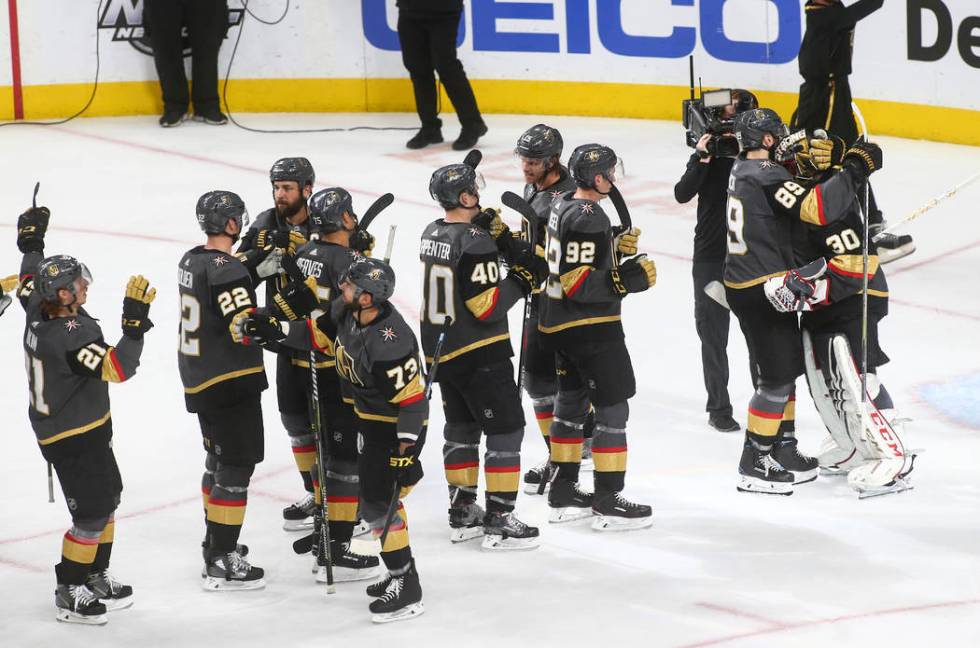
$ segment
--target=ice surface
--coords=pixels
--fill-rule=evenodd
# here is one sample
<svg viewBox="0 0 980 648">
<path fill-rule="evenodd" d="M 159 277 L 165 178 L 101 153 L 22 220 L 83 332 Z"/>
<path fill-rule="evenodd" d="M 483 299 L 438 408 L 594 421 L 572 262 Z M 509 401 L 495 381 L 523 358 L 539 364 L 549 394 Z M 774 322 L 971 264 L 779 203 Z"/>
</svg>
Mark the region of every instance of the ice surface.
<svg viewBox="0 0 980 648">
<path fill-rule="evenodd" d="M 285 435 L 278 420 L 274 390 L 264 393 L 267 459 L 256 471 L 243 537 L 255 563 L 267 569 L 268 588 L 260 592 L 209 594 L 198 588 L 202 527 L 199 487 L 203 458 L 196 419 L 184 411 L 176 363 L 177 305 L 174 266 L 184 250 L 202 241 L 192 210 L 201 192 L 222 187 L 242 194 L 253 216 L 271 205 L 267 169 L 278 156 L 306 155 L 318 170 L 318 186 L 341 185 L 352 191 L 359 212 L 386 190 L 398 199 L 374 226 L 382 250 L 390 223 L 399 224 L 393 264 L 398 274 L 397 303 L 409 321 L 416 321 L 420 290 L 416 243 L 423 225 L 439 215 L 426 190 L 433 168 L 462 158 L 446 145 L 409 153 L 401 145 L 412 133 L 262 135 L 193 123 L 163 131 L 151 117 L 78 120 L 61 128 L 4 128 L 0 222 L 2 273 L 18 270 L 13 222 L 29 203 L 34 181 L 41 180 L 39 202 L 53 209 L 47 251 L 78 255 L 94 272 L 88 310 L 102 319 L 108 339 L 116 340 L 123 288 L 128 275 L 142 272 L 159 288 L 141 369 L 133 381 L 111 388 L 116 451 L 125 481 L 112 570 L 136 589 L 136 604 L 99 630 L 60 625 L 53 618 L 54 567 L 69 517 L 59 492 L 56 505 L 46 504 L 44 465 L 24 411 L 28 402 L 21 347 L 22 314 L 15 304 L 0 321 L 4 445 L 0 483 L 0 645 L 49 646 L 79 640 L 99 645 L 186 646 L 347 645 L 358 640 L 411 646 L 552 645 L 736 646 L 803 645 L 980 646 L 980 482 L 980 430 L 975 417 L 955 417 L 947 407 L 976 408 L 980 353 L 980 307 L 974 278 L 980 259 L 979 184 L 911 225 L 919 251 L 887 268 L 892 293 L 891 314 L 882 325 L 882 343 L 892 360 L 880 375 L 904 413 L 912 417 L 910 445 L 928 449 L 916 466 L 913 492 L 860 502 L 843 482 L 822 478 L 787 499 L 735 493 L 741 435 L 721 435 L 707 427 L 697 338 L 694 329 L 689 260 L 695 207 L 675 205 L 672 190 L 688 159 L 679 125 L 661 122 L 547 117 L 563 131 L 567 151 L 588 140 L 611 144 L 626 162 L 628 177 L 620 184 L 660 275 L 655 290 L 626 299 L 624 319 L 640 390 L 631 403 L 628 496 L 654 505 L 654 527 L 626 534 L 597 534 L 585 522 L 548 526 L 544 499 L 520 495 L 518 513 L 542 528 L 542 547 L 533 553 L 481 554 L 478 543 L 449 546 L 439 436 L 443 418 L 436 399 L 424 461 L 427 476 L 407 500 L 413 545 L 424 590 L 427 614 L 409 623 L 372 627 L 362 584 L 341 585 L 330 599 L 312 581 L 308 559 L 292 555 L 292 537 L 281 530 L 280 509 L 302 494 Z M 882 138 L 886 164 L 875 178 L 878 201 L 893 221 L 980 169 L 980 152 L 976 148 Z M 511 151 L 518 134 L 539 117 L 493 116 L 484 142 L 485 205 L 494 205 L 503 190 L 520 190 L 520 175 Z M 414 124 L 408 115 L 249 115 L 242 120 L 264 127 Z M 743 343 L 733 327 L 731 394 L 740 422 L 751 391 Z M 823 433 L 801 379 L 797 424 L 803 449 L 814 450 Z M 527 427 L 525 468 L 545 455 L 536 425 Z M 947 383 L 957 399 L 924 397 Z"/>
</svg>

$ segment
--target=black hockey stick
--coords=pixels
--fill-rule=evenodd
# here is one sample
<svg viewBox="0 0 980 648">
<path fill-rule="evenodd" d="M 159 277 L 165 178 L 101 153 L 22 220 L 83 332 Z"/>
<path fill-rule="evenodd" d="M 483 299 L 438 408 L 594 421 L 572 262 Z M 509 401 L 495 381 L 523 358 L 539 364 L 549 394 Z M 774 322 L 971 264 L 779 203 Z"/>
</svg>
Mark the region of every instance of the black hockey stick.
<svg viewBox="0 0 980 648">
<path fill-rule="evenodd" d="M 452 323 L 452 318 L 447 316 L 441 330 L 434 349 L 432 365 L 426 379 L 426 385 L 424 396 L 427 401 L 431 398 L 432 389 L 440 361 L 443 344 L 449 328 Z M 379 540 L 382 550 L 398 507 L 401 486 L 396 479 L 393 486 L 392 493 L 386 513 L 383 530 Z"/>
<path fill-rule="evenodd" d="M 505 206 L 518 212 L 528 224 L 528 236 L 531 254 L 535 252 L 537 229 L 537 215 L 533 208 L 521 197 L 513 192 L 507 191 L 502 194 L 501 201 Z M 521 342 L 520 347 L 517 380 L 517 387 L 519 398 L 523 387 L 525 356 L 525 350 L 527 342 L 528 328 L 531 317 L 531 297 L 529 293 L 525 298 Z"/>
<path fill-rule="evenodd" d="M 610 183 L 611 187 L 608 195 L 619 217 L 624 232 L 632 228 L 632 220 L 628 208 L 622 195 L 618 188 L 615 184 Z M 613 237 L 612 252 L 615 265 L 619 267 L 620 259 L 615 243 L 615 237 Z"/>
<path fill-rule="evenodd" d="M 318 559 L 323 558 L 325 563 L 327 580 L 327 594 L 335 593 L 329 529 L 329 509 L 325 479 L 326 445 L 324 441 L 319 398 L 315 348 L 311 346 L 309 359 L 310 367 L 311 393 L 311 426 L 315 437 L 317 460 L 317 476 L 320 493 L 321 502 L 315 513 L 319 526 L 319 537 L 320 551 Z"/>
<path fill-rule="evenodd" d="M 391 205 L 395 199 L 392 193 L 386 193 L 378 198 L 369 207 L 361 219 L 359 226 L 366 231 L 377 215 Z"/>
<path fill-rule="evenodd" d="M 48 503 L 54 503 L 53 469 L 51 462 L 47 462 L 47 475 L 48 497 Z M 37 197 L 39 190 L 40 182 L 37 181 L 33 190 L 32 205 L 33 210 L 37 208 Z"/>
<path fill-rule="evenodd" d="M 475 170 L 479 165 L 482 160 L 482 152 L 477 149 L 473 149 L 466 155 L 463 161 L 463 164 L 468 166 Z"/>
</svg>

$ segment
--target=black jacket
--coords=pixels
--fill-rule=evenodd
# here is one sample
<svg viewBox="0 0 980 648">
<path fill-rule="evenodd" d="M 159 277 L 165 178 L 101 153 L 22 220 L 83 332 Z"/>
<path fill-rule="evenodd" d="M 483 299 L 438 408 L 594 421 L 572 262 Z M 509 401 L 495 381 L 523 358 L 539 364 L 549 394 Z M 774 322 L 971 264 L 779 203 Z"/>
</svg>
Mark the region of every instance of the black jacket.
<svg viewBox="0 0 980 648">
<path fill-rule="evenodd" d="M 688 162 L 686 171 L 674 189 L 675 198 L 680 203 L 688 203 L 696 194 L 698 198 L 697 217 L 694 240 L 694 261 L 724 261 L 727 251 L 727 224 L 725 214 L 727 199 L 727 184 L 734 162 L 733 158 L 714 158 L 706 165 L 699 161 L 697 154 L 693 154 Z"/>
<path fill-rule="evenodd" d="M 853 33 L 856 23 L 882 7 L 884 0 L 859 0 L 849 6 L 838 3 L 824 6 L 816 4 L 811 0 L 805 4 L 806 22 L 806 29 L 799 52 L 799 68 L 801 76 L 805 79 L 817 80 L 831 77 L 847 77 L 852 70 Z"/>
<path fill-rule="evenodd" d="M 462 11 L 463 7 L 463 0 L 397 0 L 397 6 L 402 11 L 413 13 L 458 13 Z"/>
</svg>

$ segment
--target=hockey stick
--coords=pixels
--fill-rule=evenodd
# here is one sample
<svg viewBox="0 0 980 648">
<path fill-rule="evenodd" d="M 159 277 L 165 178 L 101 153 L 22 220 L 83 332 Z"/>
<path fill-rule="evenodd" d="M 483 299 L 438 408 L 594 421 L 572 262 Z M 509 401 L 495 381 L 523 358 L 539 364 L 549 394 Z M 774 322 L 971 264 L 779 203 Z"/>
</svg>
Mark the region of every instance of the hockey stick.
<svg viewBox="0 0 980 648">
<path fill-rule="evenodd" d="M 386 193 L 374 201 L 369 207 L 361 219 L 359 224 L 362 229 L 367 230 L 372 222 L 379 214 L 393 203 L 395 197 L 390 193 Z"/>
<path fill-rule="evenodd" d="M 618 188 L 615 184 L 610 183 L 611 187 L 608 195 L 615 208 L 624 232 L 632 228 L 632 220 L 628 208 L 622 195 Z M 616 237 L 614 236 L 611 243 L 614 265 L 618 267 L 620 264 L 620 257 L 615 244 Z"/>
<path fill-rule="evenodd" d="M 868 314 L 869 298 L 868 294 L 869 280 L 868 274 L 869 268 L 869 252 L 870 240 L 869 205 L 870 179 L 866 177 L 864 182 L 863 201 L 861 205 L 861 214 L 863 222 L 862 257 L 862 308 L 861 331 L 861 403 L 863 408 L 867 401 L 868 342 Z M 851 102 L 852 109 L 861 126 L 861 130 L 865 141 L 870 141 L 870 136 L 863 115 L 856 103 Z"/>
<path fill-rule="evenodd" d="M 505 206 L 518 212 L 528 224 L 528 236 L 531 254 L 534 254 L 536 244 L 537 224 L 537 215 L 533 208 L 517 194 L 507 191 L 502 194 L 501 199 Z M 526 353 L 525 352 L 527 342 L 528 328 L 531 317 L 531 293 L 524 298 L 524 307 L 522 333 L 520 347 L 517 380 L 517 388 L 519 399 L 523 386 L 524 370 Z"/>
<path fill-rule="evenodd" d="M 327 594 L 332 594 L 336 591 L 334 583 L 329 528 L 329 508 L 326 489 L 325 475 L 326 447 L 324 442 L 319 398 L 315 348 L 311 346 L 309 358 L 311 387 L 311 426 L 315 437 L 317 460 L 317 476 L 320 492 L 321 503 L 316 512 L 319 523 L 320 556 L 324 558 L 327 580 Z"/>
<path fill-rule="evenodd" d="M 463 164 L 468 166 L 475 170 L 479 165 L 482 160 L 482 152 L 477 149 L 473 149 L 466 155 L 463 161 Z"/>
<path fill-rule="evenodd" d="M 432 389 L 440 361 L 443 344 L 449 328 L 452 323 L 452 318 L 447 316 L 441 330 L 434 349 L 432 366 L 426 378 L 426 386 L 424 394 L 424 398 L 428 401 L 431 397 Z M 380 543 L 382 550 L 398 507 L 401 486 L 396 479 L 393 485 L 392 493 L 386 513 L 383 529 L 380 538 Z"/>
<path fill-rule="evenodd" d="M 47 475 L 48 497 L 48 503 L 54 503 L 53 469 L 51 462 L 47 462 Z M 33 210 L 37 208 L 37 197 L 39 190 L 40 182 L 37 181 L 33 190 L 32 205 Z"/>
<path fill-rule="evenodd" d="M 979 172 L 943 194 L 932 199 L 894 224 L 876 234 L 871 240 L 876 243 L 887 235 L 905 224 L 914 220 L 931 210 L 946 200 L 954 196 L 960 191 L 980 179 L 980 172 Z"/>
<path fill-rule="evenodd" d="M 393 248 L 393 243 L 397 228 L 397 224 L 392 224 L 389 228 L 389 232 L 388 239 L 386 245 L 385 255 L 383 260 L 385 264 L 390 264 Z"/>
</svg>

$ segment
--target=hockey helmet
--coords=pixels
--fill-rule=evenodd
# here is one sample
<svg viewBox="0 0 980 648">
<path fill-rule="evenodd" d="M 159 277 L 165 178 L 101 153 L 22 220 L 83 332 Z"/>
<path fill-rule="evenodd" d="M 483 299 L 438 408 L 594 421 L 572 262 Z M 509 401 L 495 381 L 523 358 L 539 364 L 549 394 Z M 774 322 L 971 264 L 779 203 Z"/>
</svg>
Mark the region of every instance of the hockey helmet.
<svg viewBox="0 0 980 648">
<path fill-rule="evenodd" d="M 595 189 L 595 175 L 603 175 L 609 182 L 614 183 L 624 175 L 622 161 L 610 147 L 593 143 L 579 146 L 571 154 L 568 165 L 569 170 L 577 185 L 584 188 Z"/>
<path fill-rule="evenodd" d="M 435 171 L 430 180 L 429 190 L 432 198 L 437 201 L 443 208 L 448 210 L 460 207 L 459 195 L 465 192 L 478 197 L 480 191 L 486 186 L 482 175 L 471 166 L 457 163 L 442 167 Z"/>
<path fill-rule="evenodd" d="M 76 259 L 68 255 L 56 255 L 43 259 L 38 266 L 34 279 L 34 287 L 43 300 L 47 302 L 59 303 L 58 293 L 59 289 L 68 289 L 73 295 L 76 293 L 75 282 L 78 278 L 83 278 L 89 285 L 93 281 L 92 276 L 87 267 Z"/>
<path fill-rule="evenodd" d="M 308 206 L 310 221 L 313 230 L 320 233 L 328 233 L 340 231 L 346 229 L 343 220 L 343 214 L 347 212 L 356 224 L 357 216 L 353 210 L 351 195 L 342 188 L 336 187 L 322 190 L 312 196 Z"/>
<path fill-rule="evenodd" d="M 537 124 L 526 131 L 520 136 L 515 149 L 515 154 L 522 157 L 533 159 L 545 159 L 560 156 L 563 149 L 563 140 L 559 131 L 544 124 Z"/>
<path fill-rule="evenodd" d="M 763 148 L 763 139 L 766 134 L 770 134 L 776 142 L 788 135 L 788 129 L 776 112 L 770 109 L 756 109 L 741 113 L 735 118 L 735 133 L 743 152 L 751 150 Z"/>
<path fill-rule="evenodd" d="M 308 184 L 312 189 L 315 181 L 315 173 L 312 165 L 308 159 L 303 157 L 292 157 L 277 160 L 270 169 L 270 182 L 274 183 L 278 181 L 293 181 L 297 182 L 301 190 Z"/>
<path fill-rule="evenodd" d="M 236 194 L 229 191 L 217 190 L 208 192 L 201 196 L 197 203 L 196 212 L 198 222 L 202 230 L 208 234 L 224 234 L 228 220 L 235 220 L 241 233 L 249 224 L 248 212 L 242 199 Z"/>
<path fill-rule="evenodd" d="M 392 296 L 395 286 L 395 274 L 391 266 L 381 260 L 369 257 L 358 257 L 349 267 L 341 279 L 341 283 L 347 282 L 355 286 L 355 298 L 364 292 L 371 293 L 375 306 L 385 302 Z"/>
</svg>

